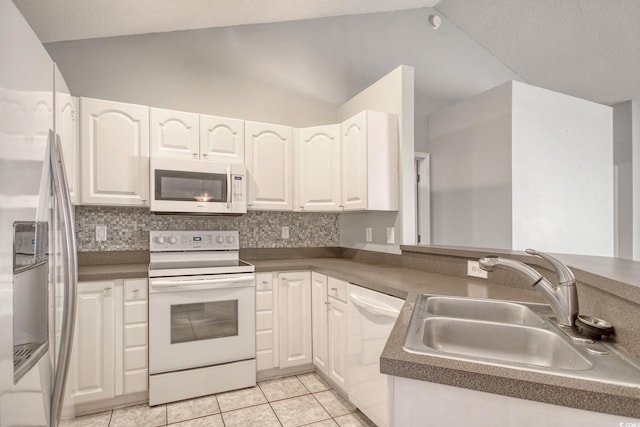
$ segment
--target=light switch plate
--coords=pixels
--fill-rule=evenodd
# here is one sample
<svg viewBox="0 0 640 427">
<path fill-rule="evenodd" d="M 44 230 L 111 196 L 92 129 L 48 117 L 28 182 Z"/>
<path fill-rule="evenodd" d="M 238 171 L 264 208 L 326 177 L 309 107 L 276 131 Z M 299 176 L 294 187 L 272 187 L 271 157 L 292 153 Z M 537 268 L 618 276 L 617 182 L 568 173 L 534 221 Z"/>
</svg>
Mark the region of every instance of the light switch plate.
<svg viewBox="0 0 640 427">
<path fill-rule="evenodd" d="M 106 241 L 107 239 L 107 230 L 106 225 L 97 225 L 95 230 L 96 236 L 96 241 L 100 242 L 102 241 Z"/>
<path fill-rule="evenodd" d="M 289 231 L 289 227 L 287 226 L 282 226 L 281 231 L 281 235 L 282 239 L 289 239 L 290 236 Z"/>
<path fill-rule="evenodd" d="M 395 234 L 394 227 L 387 227 L 386 231 L 387 235 L 387 244 L 394 244 L 395 242 Z"/>
<path fill-rule="evenodd" d="M 365 232 L 366 238 L 366 242 L 372 242 L 372 228 L 370 227 L 366 227 Z"/>
</svg>

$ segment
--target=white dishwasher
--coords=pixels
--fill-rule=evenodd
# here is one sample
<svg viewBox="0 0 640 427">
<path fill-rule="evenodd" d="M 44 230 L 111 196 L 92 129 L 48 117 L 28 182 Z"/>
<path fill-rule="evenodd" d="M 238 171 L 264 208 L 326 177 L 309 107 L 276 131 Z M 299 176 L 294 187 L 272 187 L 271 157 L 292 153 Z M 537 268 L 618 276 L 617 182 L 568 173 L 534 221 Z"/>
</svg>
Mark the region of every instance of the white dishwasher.
<svg viewBox="0 0 640 427">
<path fill-rule="evenodd" d="M 356 406 L 379 427 L 389 427 L 392 423 L 391 405 L 393 400 L 393 383 L 387 375 L 380 373 L 380 356 L 402 307 L 404 303 L 403 299 L 396 298 L 385 294 L 349 284 L 348 289 L 348 372 L 349 376 L 348 385 L 348 398 Z"/>
</svg>

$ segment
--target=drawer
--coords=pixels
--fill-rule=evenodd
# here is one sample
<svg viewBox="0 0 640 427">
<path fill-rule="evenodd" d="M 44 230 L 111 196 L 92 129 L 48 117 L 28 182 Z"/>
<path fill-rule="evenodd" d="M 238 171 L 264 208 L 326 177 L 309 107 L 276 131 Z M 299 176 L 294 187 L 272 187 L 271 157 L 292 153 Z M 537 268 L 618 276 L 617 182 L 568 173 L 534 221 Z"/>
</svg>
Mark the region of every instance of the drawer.
<svg viewBox="0 0 640 427">
<path fill-rule="evenodd" d="M 260 331 L 256 333 L 256 350 L 258 351 L 272 349 L 274 348 L 273 331 Z"/>
<path fill-rule="evenodd" d="M 346 303 L 347 301 L 347 290 L 348 282 L 334 278 L 328 276 L 328 287 L 327 291 L 329 297 L 335 298 Z"/>
<path fill-rule="evenodd" d="M 148 347 L 144 346 L 142 347 L 137 347 L 133 348 L 125 349 L 124 354 L 124 370 L 127 371 L 145 369 L 147 368 L 148 352 Z"/>
<path fill-rule="evenodd" d="M 273 291 L 256 291 L 256 310 L 258 311 L 267 310 L 271 310 L 273 307 Z"/>
<path fill-rule="evenodd" d="M 124 303 L 124 324 L 141 323 L 146 323 L 148 314 L 147 301 L 135 301 L 133 302 L 128 302 Z"/>
<path fill-rule="evenodd" d="M 137 371 L 125 372 L 124 377 L 124 393 L 126 394 L 146 391 L 148 387 L 148 371 L 145 369 Z"/>
<path fill-rule="evenodd" d="M 273 273 L 257 273 L 256 276 L 256 291 L 266 291 L 273 290 Z"/>
<path fill-rule="evenodd" d="M 125 325 L 124 330 L 124 348 L 143 346 L 147 346 L 147 337 L 148 331 L 147 324 L 138 324 L 134 325 Z"/>
<path fill-rule="evenodd" d="M 273 313 L 270 311 L 266 312 L 260 312 L 256 314 L 256 330 L 258 331 L 269 330 L 273 330 Z"/>
<path fill-rule="evenodd" d="M 147 300 L 148 284 L 148 279 L 128 279 L 124 281 L 124 300 L 126 301 Z"/>
</svg>

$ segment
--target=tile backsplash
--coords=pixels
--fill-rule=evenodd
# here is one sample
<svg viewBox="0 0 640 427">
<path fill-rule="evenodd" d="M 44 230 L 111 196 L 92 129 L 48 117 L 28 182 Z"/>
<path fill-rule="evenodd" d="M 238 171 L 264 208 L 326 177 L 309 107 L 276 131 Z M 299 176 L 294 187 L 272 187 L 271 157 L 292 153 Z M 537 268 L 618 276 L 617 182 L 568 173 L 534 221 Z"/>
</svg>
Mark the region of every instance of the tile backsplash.
<svg viewBox="0 0 640 427">
<path fill-rule="evenodd" d="M 160 215 L 151 214 L 148 208 L 103 207 L 91 206 L 75 206 L 77 246 L 80 252 L 100 251 L 149 250 L 149 230 L 197 230 L 238 230 L 240 235 L 240 248 L 284 248 L 307 247 L 339 247 L 339 215 L 334 213 L 320 213 L 252 211 L 240 216 L 206 216 Z M 107 241 L 96 241 L 96 228 L 99 224 L 107 227 Z M 289 226 L 289 238 L 284 240 L 281 236 L 283 226 Z"/>
</svg>

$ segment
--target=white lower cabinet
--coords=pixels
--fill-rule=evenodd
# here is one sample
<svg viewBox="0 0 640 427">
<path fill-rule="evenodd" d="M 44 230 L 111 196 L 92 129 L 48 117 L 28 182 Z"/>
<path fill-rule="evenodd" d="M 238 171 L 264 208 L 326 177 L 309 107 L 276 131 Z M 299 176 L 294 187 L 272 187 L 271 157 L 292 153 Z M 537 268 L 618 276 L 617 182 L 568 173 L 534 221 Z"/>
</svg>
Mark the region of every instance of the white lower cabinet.
<svg viewBox="0 0 640 427">
<path fill-rule="evenodd" d="M 347 282 L 338 279 L 314 272 L 312 278 L 313 348 L 313 362 L 316 368 L 327 376 L 336 386 L 346 393 L 347 389 L 347 301 Z"/>
<path fill-rule="evenodd" d="M 312 363 L 311 293 L 310 271 L 301 271 L 299 272 L 285 272 L 278 274 L 279 290 L 278 306 L 279 316 L 279 329 L 280 333 L 279 342 L 279 368 L 287 368 Z"/>
<path fill-rule="evenodd" d="M 81 282 L 78 287 L 77 300 L 76 324 L 73 347 L 72 364 L 72 396 L 74 403 L 78 404 L 113 398 L 115 394 L 115 367 L 114 363 L 115 349 L 114 332 L 115 326 L 114 315 L 115 309 L 114 294 L 116 285 L 114 281 Z"/>
<path fill-rule="evenodd" d="M 104 281 L 81 282 L 78 286 L 76 323 L 72 356 L 71 378 L 73 403 L 77 405 L 104 401 L 119 396 L 147 391 L 148 336 L 147 309 L 147 278 L 143 279 L 123 279 Z"/>
<path fill-rule="evenodd" d="M 275 368 L 279 366 L 279 354 L 277 322 L 278 317 L 277 306 L 277 293 L 278 287 L 274 286 L 273 273 L 256 273 L 256 359 L 257 371 L 263 371 Z"/>
</svg>

